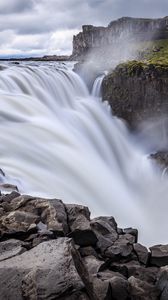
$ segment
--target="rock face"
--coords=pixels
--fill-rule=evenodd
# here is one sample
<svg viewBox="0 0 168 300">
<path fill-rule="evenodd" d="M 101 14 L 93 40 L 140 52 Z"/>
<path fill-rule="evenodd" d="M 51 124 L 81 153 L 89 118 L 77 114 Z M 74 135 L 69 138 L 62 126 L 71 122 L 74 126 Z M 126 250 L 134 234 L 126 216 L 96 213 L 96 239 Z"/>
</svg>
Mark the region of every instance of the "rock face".
<svg viewBox="0 0 168 300">
<path fill-rule="evenodd" d="M 96 50 L 101 48 L 105 49 L 106 48 L 110 48 L 113 52 L 113 49 L 117 49 L 118 45 L 123 41 L 123 39 L 131 42 L 132 40 L 143 41 L 154 39 L 164 39 L 168 38 L 168 17 L 161 19 L 139 19 L 135 18 L 123 17 L 123 18 L 113 21 L 106 27 L 97 27 L 90 25 L 84 25 L 82 28 L 82 32 L 73 37 L 73 50 L 72 57 L 77 59 L 85 56 L 88 52 L 92 50 Z"/>
<path fill-rule="evenodd" d="M 156 117 L 164 116 L 168 111 L 168 66 L 156 65 L 152 65 L 134 61 L 118 65 L 114 71 L 105 77 L 103 81 L 102 88 L 103 100 L 107 100 L 112 108 L 113 114 L 127 121 L 130 126 L 135 127 L 140 123 L 149 119 L 153 119 Z"/>
<path fill-rule="evenodd" d="M 0 196 L 0 207 L 1 211 L 0 218 L 0 299 L 17 300 L 50 300 L 54 299 L 65 300 L 149 300 L 168 299 L 168 245 L 152 246 L 149 251 L 142 245 L 137 243 L 138 230 L 131 228 L 119 229 L 114 217 L 98 217 L 91 220 L 89 209 L 83 206 L 72 204 L 65 205 L 61 200 L 37 198 L 25 195 L 20 195 L 17 191 L 13 193 Z"/>
<path fill-rule="evenodd" d="M 10 299 L 14 300 L 27 299 L 45 299 L 53 299 L 54 296 L 56 300 L 61 294 L 67 294 L 71 289 L 71 293 L 82 290 L 84 286 L 77 272 L 72 259 L 71 249 L 73 246 L 71 240 L 65 238 L 61 238 L 56 240 L 53 240 L 42 243 L 28 251 L 9 259 L 0 262 L 0 267 L 1 299 Z"/>
</svg>

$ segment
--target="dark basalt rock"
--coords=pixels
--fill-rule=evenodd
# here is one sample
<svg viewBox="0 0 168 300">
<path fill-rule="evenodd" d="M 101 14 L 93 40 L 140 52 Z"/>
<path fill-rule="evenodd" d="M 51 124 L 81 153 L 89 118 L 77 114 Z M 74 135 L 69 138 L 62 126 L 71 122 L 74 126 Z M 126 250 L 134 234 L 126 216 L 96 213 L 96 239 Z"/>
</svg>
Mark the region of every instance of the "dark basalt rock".
<svg viewBox="0 0 168 300">
<path fill-rule="evenodd" d="M 21 254 L 26 251 L 25 247 L 23 246 L 25 245 L 22 241 L 14 239 L 10 239 L 6 241 L 0 243 L 0 261 L 2 261 L 10 258 Z"/>
<path fill-rule="evenodd" d="M 82 257 L 91 256 L 99 257 L 98 256 L 98 255 L 94 248 L 90 246 L 86 247 L 83 247 L 79 248 L 80 254 Z"/>
<path fill-rule="evenodd" d="M 156 160 L 162 171 L 165 169 L 166 172 L 164 173 L 167 174 L 168 162 L 168 151 L 160 151 L 156 153 L 150 155 L 150 158 Z"/>
<path fill-rule="evenodd" d="M 121 236 L 119 236 L 119 237 L 113 244 L 113 245 L 106 249 L 105 254 L 105 256 L 113 259 L 113 261 L 117 261 L 121 259 L 122 258 L 127 258 L 129 260 L 130 257 L 132 253 L 133 249 L 134 238 L 132 241 L 125 235 Z M 133 238 L 132 235 L 131 237 Z"/>
<path fill-rule="evenodd" d="M 168 34 L 167 25 L 168 22 L 167 17 L 160 19 L 150 19 L 136 18 L 124 17 L 117 20 L 113 21 L 106 27 L 87 25 L 82 25 L 82 31 L 73 37 L 73 50 L 72 59 L 85 59 L 86 55 L 92 53 L 96 53 L 99 60 L 103 57 L 110 57 L 110 49 L 113 56 L 113 59 L 117 59 L 121 50 L 123 51 L 123 46 L 129 44 L 133 41 L 139 42 L 148 40 L 146 41 L 157 39 L 163 39 L 168 38 Z M 105 51 L 109 49 L 109 53 Z"/>
<path fill-rule="evenodd" d="M 156 266 L 160 267 L 163 266 L 168 265 L 168 245 L 157 245 L 150 248 L 151 253 L 150 264 Z"/>
<path fill-rule="evenodd" d="M 135 237 L 135 243 L 137 243 L 138 237 L 138 230 L 134 228 L 126 228 L 122 231 L 124 232 L 122 233 L 129 234 Z"/>
<path fill-rule="evenodd" d="M 149 252 L 148 252 L 147 248 L 142 245 L 138 243 L 137 243 L 133 245 L 134 250 L 136 254 L 137 255 L 140 262 L 141 263 L 145 265 L 147 264 L 149 256 Z"/>
<path fill-rule="evenodd" d="M 18 233 L 17 232 L 23 233 L 31 231 L 34 229 L 36 230 L 36 225 L 39 221 L 39 216 L 35 215 L 35 214 L 17 210 L 9 213 L 8 214 L 1 217 L 0 222 L 1 233 L 3 236 L 4 232 L 6 234 Z"/>
<path fill-rule="evenodd" d="M 70 231 L 69 237 L 71 237 L 74 239 L 75 243 L 81 246 L 88 246 L 95 245 L 97 241 L 97 238 L 90 225 L 90 213 L 87 207 L 86 207 L 79 205 L 73 205 L 67 204 L 66 207 L 68 218 L 68 222 L 70 229 L 71 233 Z"/>
<path fill-rule="evenodd" d="M 129 126 L 133 129 L 138 129 L 141 123 L 148 121 L 152 122 L 159 118 L 163 118 L 168 111 L 167 109 L 168 81 L 168 66 L 166 65 L 164 66 L 152 64 L 147 64 L 136 61 L 130 61 L 130 62 L 123 64 L 118 65 L 113 72 L 109 73 L 104 79 L 102 83 L 102 94 L 103 100 L 107 100 L 111 107 L 114 115 L 126 121 Z"/>
<path fill-rule="evenodd" d="M 160 300 L 167 300 L 168 298 L 168 266 L 166 266 L 161 268 L 159 274 L 158 273 L 157 283 L 157 287 L 161 293 Z"/>
<path fill-rule="evenodd" d="M 71 295 L 60 297 L 59 296 L 59 300 L 90 300 L 90 299 L 86 293 L 84 292 L 76 292 Z"/>
<path fill-rule="evenodd" d="M 168 273 L 167 266 L 160 268 L 160 266 L 168 264 L 168 245 L 150 247 L 150 252 L 142 245 L 137 243 L 138 231 L 132 228 L 122 229 L 117 228 L 117 223 L 113 217 L 97 217 L 90 221 L 90 213 L 88 208 L 81 205 L 71 204 L 64 205 L 61 200 L 37 198 L 12 192 L 8 195 L 1 195 L 0 205 L 1 209 L 0 220 L 1 239 L 0 244 L 0 299 L 17 300 L 48 300 L 52 299 L 67 300 L 152 300 L 167 300 L 168 290 Z"/>
<path fill-rule="evenodd" d="M 69 239 L 65 238 L 62 238 L 42 243 L 36 247 L 20 255 L 0 262 L 0 281 L 1 299 L 17 300 L 26 299 L 57 299 L 62 295 L 66 295 L 73 294 L 73 291 L 80 291 L 84 286 L 78 274 L 74 265 L 71 252 L 72 248 L 75 251 L 74 247 Z"/>
<path fill-rule="evenodd" d="M 128 279 L 129 285 L 129 292 L 131 296 L 131 299 L 136 300 L 158 300 L 158 298 L 160 294 L 159 290 L 154 286 L 150 284 L 145 282 L 138 279 L 133 276 L 132 276 Z"/>
<path fill-rule="evenodd" d="M 89 274 L 93 274 L 91 275 L 96 274 L 96 276 L 99 271 L 100 271 L 102 266 L 104 265 L 104 261 L 102 260 L 100 260 L 93 256 L 88 256 L 84 258 L 84 262 L 89 273 Z"/>
<path fill-rule="evenodd" d="M 25 195 L 18 196 L 18 194 L 13 192 L 9 195 L 4 195 L 6 196 L 1 197 L 1 204 L 4 210 L 9 213 L 0 218 L 0 230 L 4 233 L 10 233 L 14 231 L 19 227 L 18 231 L 22 232 L 26 232 L 30 230 L 34 229 L 38 230 L 38 226 L 39 222 L 45 225 L 48 230 L 53 232 L 57 236 L 63 236 L 68 233 L 67 216 L 64 205 L 62 201 L 57 199 L 52 199 L 48 200 L 39 198 L 35 198 Z M 20 222 L 22 225 L 21 227 Z"/>
<path fill-rule="evenodd" d="M 104 272 L 98 273 L 98 280 L 97 278 L 94 282 L 94 287 L 97 292 L 98 296 L 99 294 L 99 299 L 105 300 L 108 299 L 113 299 L 118 300 L 122 299 L 124 300 L 128 299 L 128 282 L 121 274 L 108 271 L 109 272 Z"/>
<path fill-rule="evenodd" d="M 117 229 L 117 225 L 115 219 L 112 217 L 100 217 L 93 219 L 91 222 L 91 227 L 95 233 L 97 237 L 98 241 L 97 242 L 97 247 L 100 251 L 102 255 L 103 255 L 107 248 L 108 248 L 113 245 L 113 243 L 117 240 L 118 236 Z"/>
</svg>

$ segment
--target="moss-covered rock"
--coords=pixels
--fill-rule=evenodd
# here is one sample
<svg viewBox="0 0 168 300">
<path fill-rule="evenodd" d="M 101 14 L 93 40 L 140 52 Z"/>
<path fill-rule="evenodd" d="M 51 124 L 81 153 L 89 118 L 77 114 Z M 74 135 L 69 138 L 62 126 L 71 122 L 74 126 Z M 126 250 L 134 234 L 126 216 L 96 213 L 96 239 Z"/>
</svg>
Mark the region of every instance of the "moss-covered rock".
<svg viewBox="0 0 168 300">
<path fill-rule="evenodd" d="M 121 118 L 125 119 L 132 127 L 136 126 L 140 122 L 149 118 L 152 118 L 156 116 L 159 116 L 168 112 L 168 63 L 147 61 L 134 61 L 136 60 L 123 63 L 118 65 L 114 71 L 106 76 L 103 81 L 102 88 L 103 100 L 107 100 L 111 106 L 114 114 Z"/>
</svg>

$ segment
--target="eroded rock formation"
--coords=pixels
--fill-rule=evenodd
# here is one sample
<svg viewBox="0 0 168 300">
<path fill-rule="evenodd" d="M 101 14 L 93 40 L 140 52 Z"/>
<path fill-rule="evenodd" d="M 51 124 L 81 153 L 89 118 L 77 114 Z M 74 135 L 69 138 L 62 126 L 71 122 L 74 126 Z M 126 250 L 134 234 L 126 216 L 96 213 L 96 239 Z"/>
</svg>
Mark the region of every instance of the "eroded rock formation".
<svg viewBox="0 0 168 300">
<path fill-rule="evenodd" d="M 134 61 L 118 65 L 115 70 L 105 77 L 103 81 L 102 88 L 103 100 L 107 100 L 112 108 L 113 114 L 127 121 L 129 125 L 134 127 L 138 125 L 143 121 L 150 120 L 160 117 L 165 116 L 168 112 L 168 66 L 166 65 L 164 66 L 155 64 L 147 64 L 135 61 Z"/>
<path fill-rule="evenodd" d="M 168 17 L 161 19 L 143 19 L 137 18 L 123 17 L 123 18 L 113 21 L 106 27 L 97 27 L 90 25 L 84 25 L 82 28 L 82 32 L 73 37 L 73 50 L 72 57 L 77 59 L 82 58 L 92 50 L 102 49 L 103 47 L 104 51 L 108 48 L 112 51 L 118 49 L 118 46 L 122 47 L 122 42 L 125 41 L 129 42 L 134 41 L 144 41 L 154 39 L 168 39 Z M 122 48 L 122 52 L 125 50 Z"/>
</svg>

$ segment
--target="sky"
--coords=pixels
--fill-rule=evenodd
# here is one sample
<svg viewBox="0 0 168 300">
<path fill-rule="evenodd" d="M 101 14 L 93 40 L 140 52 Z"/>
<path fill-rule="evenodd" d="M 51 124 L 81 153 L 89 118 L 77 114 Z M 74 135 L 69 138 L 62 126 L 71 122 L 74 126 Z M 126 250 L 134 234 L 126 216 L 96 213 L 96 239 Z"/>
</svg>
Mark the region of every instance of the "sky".
<svg viewBox="0 0 168 300">
<path fill-rule="evenodd" d="M 63 54 L 71 54 L 72 50 L 72 36 L 80 31 L 83 24 L 89 24 L 107 26 L 110 21 L 117 19 L 123 16 L 160 18 L 168 15 L 168 0 L 0 0 L 0 57 L 29 56 L 42 56 L 47 54 L 51 55 L 54 54 L 58 55 Z"/>
</svg>

